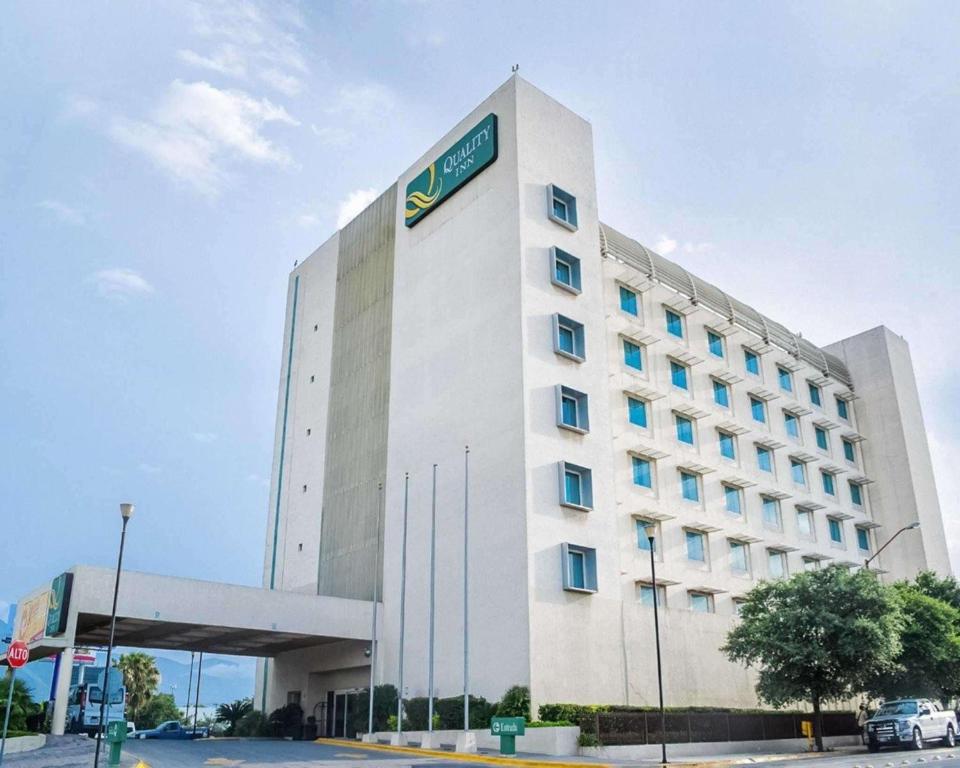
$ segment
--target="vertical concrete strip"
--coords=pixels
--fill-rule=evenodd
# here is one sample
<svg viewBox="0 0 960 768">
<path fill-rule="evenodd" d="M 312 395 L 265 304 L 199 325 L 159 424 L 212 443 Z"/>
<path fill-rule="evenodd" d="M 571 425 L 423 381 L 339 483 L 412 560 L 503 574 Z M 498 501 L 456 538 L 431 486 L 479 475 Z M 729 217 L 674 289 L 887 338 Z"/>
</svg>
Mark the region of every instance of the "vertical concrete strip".
<svg viewBox="0 0 960 768">
<path fill-rule="evenodd" d="M 386 469 L 390 372 L 390 354 L 397 189 L 395 184 L 342 230 L 339 243 L 327 433 L 318 576 L 318 594 L 372 600 L 378 553 L 377 520 L 378 482 L 384 479 Z"/>
</svg>

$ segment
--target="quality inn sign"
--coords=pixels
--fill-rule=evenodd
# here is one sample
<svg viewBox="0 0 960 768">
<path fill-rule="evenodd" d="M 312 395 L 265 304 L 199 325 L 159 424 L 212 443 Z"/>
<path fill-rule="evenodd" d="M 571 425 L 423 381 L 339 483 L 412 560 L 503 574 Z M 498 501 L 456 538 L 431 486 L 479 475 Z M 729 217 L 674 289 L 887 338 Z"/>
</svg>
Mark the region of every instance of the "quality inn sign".
<svg viewBox="0 0 960 768">
<path fill-rule="evenodd" d="M 492 113 L 486 117 L 407 185 L 404 216 L 406 227 L 412 227 L 468 181 L 497 159 L 497 116 Z"/>
</svg>

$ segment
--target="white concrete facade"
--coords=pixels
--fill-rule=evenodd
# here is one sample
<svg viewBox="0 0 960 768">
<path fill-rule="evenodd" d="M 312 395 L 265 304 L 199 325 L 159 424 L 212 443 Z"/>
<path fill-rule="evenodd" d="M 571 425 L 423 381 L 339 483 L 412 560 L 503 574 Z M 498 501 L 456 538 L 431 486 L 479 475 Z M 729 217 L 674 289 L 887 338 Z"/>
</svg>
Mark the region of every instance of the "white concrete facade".
<svg viewBox="0 0 960 768">
<path fill-rule="evenodd" d="M 371 481 L 384 483 L 382 556 L 383 614 L 377 681 L 397 684 L 405 475 L 409 473 L 404 696 L 426 694 L 432 468 L 437 464 L 436 696 L 462 693 L 464 447 L 470 445 L 470 619 L 471 691 L 495 701 L 512 684 L 530 685 L 533 701 L 650 705 L 656 699 L 652 612 L 639 598 L 649 571 L 649 552 L 638 546 L 638 519 L 658 524 L 658 577 L 666 583 L 661 619 L 667 696 L 672 705 L 755 706 L 754 678 L 718 652 L 735 617 L 735 600 L 781 563 L 788 573 L 830 562 L 857 565 L 902 525 L 920 518 L 922 534 L 906 533 L 873 564 L 900 579 L 925 568 L 950 573 L 939 510 L 907 345 L 884 328 L 847 339 L 821 351 L 709 286 L 730 312 L 684 288 L 684 271 L 599 222 L 591 125 L 517 76 L 513 77 L 425 152 L 397 181 L 389 345 L 389 400 L 385 465 L 370 461 Z M 324 455 L 338 450 L 343 438 L 326 424 L 339 245 L 337 234 L 293 271 L 285 337 L 273 482 L 265 556 L 265 586 L 317 592 L 321 521 L 339 502 L 323 495 Z M 404 226 L 404 190 L 431 162 L 492 111 L 499 121 L 498 159 L 413 227 Z M 307 713 L 333 691 L 365 686 L 369 669 L 354 651 L 340 660 L 322 651 L 284 654 L 269 663 L 267 708 L 281 706 L 288 691 L 304 692 Z M 563 544 L 595 551 L 596 589 L 564 589 Z M 592 502 L 587 509 L 561 503 L 560 461 L 591 470 Z M 589 430 L 558 427 L 557 385 L 587 395 Z M 555 351 L 555 314 L 582 323 L 585 353 L 579 361 Z M 569 291 L 552 279 L 551 250 L 556 246 L 580 259 L 580 290 Z M 577 227 L 564 227 L 549 217 L 548 186 L 555 185 L 576 198 Z M 633 457 L 649 461 L 651 488 L 634 483 Z M 628 397 L 646 404 L 647 427 L 630 422 Z M 624 339 L 641 348 L 642 371 L 625 365 Z M 688 558 L 688 532 L 703 535 L 704 560 Z M 698 501 L 681 496 L 680 471 L 695 476 Z M 677 415 L 690 421 L 693 445 L 678 441 Z M 689 387 L 674 386 L 670 361 L 684 365 Z M 734 458 L 721 456 L 718 430 L 732 437 Z M 725 486 L 737 489 L 740 513 L 728 512 Z M 772 472 L 758 466 L 757 445 L 770 450 Z M 636 315 L 621 306 L 621 287 L 635 295 Z M 667 330 L 666 310 L 680 318 L 682 338 Z M 726 384 L 729 406 L 715 402 L 714 380 Z M 806 481 L 793 481 L 790 460 L 801 463 Z M 765 423 L 755 420 L 750 399 L 763 403 Z M 756 356 L 757 374 L 746 371 L 745 349 Z M 796 417 L 796 437 L 787 432 L 785 411 Z"/>
</svg>

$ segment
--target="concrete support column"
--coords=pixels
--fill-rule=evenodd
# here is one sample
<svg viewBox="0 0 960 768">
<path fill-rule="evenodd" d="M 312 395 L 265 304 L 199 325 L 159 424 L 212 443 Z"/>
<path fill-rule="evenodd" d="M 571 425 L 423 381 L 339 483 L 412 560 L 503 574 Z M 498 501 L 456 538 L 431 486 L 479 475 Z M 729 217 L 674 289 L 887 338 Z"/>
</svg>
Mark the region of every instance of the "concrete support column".
<svg viewBox="0 0 960 768">
<path fill-rule="evenodd" d="M 63 735 L 65 731 L 66 718 L 74 652 L 73 647 L 67 647 L 60 653 L 58 678 L 54 695 L 54 702 L 51 729 L 51 735 Z"/>
</svg>

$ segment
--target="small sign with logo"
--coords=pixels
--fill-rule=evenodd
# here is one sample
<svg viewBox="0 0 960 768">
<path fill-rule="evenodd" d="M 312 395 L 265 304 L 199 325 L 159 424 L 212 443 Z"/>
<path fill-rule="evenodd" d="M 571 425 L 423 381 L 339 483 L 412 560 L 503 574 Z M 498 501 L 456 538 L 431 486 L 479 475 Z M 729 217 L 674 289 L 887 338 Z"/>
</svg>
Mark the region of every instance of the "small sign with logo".
<svg viewBox="0 0 960 768">
<path fill-rule="evenodd" d="M 63 634 L 66 629 L 70 596 L 72 588 L 73 573 L 62 573 L 54 579 L 51 585 L 46 621 L 46 636 L 53 636 Z"/>
<path fill-rule="evenodd" d="M 498 150 L 497 137 L 497 116 L 491 113 L 473 128 L 407 185 L 404 211 L 405 227 L 412 227 L 461 187 L 497 159 Z"/>
<path fill-rule="evenodd" d="M 515 737 L 524 735 L 525 731 L 525 719 L 522 717 L 494 717 L 491 721 L 491 735 L 500 737 L 500 754 L 511 755 L 516 754 L 516 744 Z"/>
</svg>

